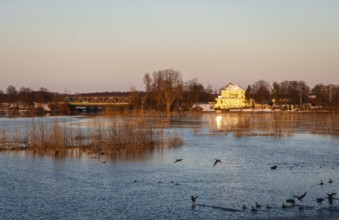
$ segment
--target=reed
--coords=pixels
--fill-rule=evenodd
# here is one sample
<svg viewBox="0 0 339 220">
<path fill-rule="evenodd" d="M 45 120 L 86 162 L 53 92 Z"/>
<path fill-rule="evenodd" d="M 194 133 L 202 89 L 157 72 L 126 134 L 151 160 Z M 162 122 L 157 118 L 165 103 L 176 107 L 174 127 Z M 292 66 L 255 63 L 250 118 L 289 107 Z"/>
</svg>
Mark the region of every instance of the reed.
<svg viewBox="0 0 339 220">
<path fill-rule="evenodd" d="M 0 149 L 6 149 L 7 137 L 7 131 L 5 127 L 3 125 L 0 129 Z"/>
<path fill-rule="evenodd" d="M 167 146 L 170 147 L 176 147 L 182 145 L 183 143 L 182 139 L 179 137 L 170 137 L 172 138 L 168 138 L 167 141 Z"/>
<path fill-rule="evenodd" d="M 20 141 L 19 130 L 17 125 L 15 125 L 14 130 L 13 137 L 12 135 L 13 148 L 18 149 L 20 148 Z"/>
<path fill-rule="evenodd" d="M 65 156 L 68 154 L 74 155 L 87 154 L 93 154 L 99 156 L 106 155 L 110 156 L 122 153 L 132 153 L 146 151 L 151 151 L 157 148 L 168 146 L 171 147 L 182 145 L 183 141 L 179 136 L 171 137 L 164 137 L 163 126 L 162 122 L 158 123 L 154 120 L 149 120 L 143 117 L 126 118 L 122 117 L 105 117 L 101 118 L 90 118 L 85 122 L 81 122 L 70 124 L 64 120 L 56 118 L 51 122 L 35 122 L 33 118 L 31 123 L 25 126 L 24 131 L 20 133 L 17 127 L 11 137 L 6 127 L 0 128 L 0 149 L 5 150 L 26 150 L 26 151 L 44 155 L 47 154 L 58 156 Z"/>
</svg>

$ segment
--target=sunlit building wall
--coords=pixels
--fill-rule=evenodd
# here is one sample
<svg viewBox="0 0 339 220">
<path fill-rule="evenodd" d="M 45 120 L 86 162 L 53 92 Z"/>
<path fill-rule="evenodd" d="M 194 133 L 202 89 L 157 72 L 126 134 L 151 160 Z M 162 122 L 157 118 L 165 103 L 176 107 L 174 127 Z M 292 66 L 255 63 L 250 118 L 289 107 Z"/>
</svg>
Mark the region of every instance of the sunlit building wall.
<svg viewBox="0 0 339 220">
<path fill-rule="evenodd" d="M 214 109 L 222 109 L 243 108 L 248 107 L 248 104 L 245 98 L 245 90 L 244 90 L 240 87 L 231 83 L 229 83 L 225 88 L 221 90 L 221 95 L 216 98 L 216 102 L 214 106 Z"/>
</svg>

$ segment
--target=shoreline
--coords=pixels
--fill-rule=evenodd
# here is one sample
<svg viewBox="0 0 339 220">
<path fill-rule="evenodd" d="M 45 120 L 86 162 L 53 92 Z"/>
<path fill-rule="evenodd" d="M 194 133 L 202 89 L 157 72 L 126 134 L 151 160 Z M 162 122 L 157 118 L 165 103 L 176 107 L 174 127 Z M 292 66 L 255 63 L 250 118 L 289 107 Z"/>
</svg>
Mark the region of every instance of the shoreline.
<svg viewBox="0 0 339 220">
<path fill-rule="evenodd" d="M 224 110 L 202 111 L 192 111 L 176 112 L 172 112 L 166 113 L 168 112 L 154 111 L 144 111 L 138 110 L 134 111 L 114 112 L 102 112 L 94 114 L 57 114 L 53 115 L 49 113 L 43 115 L 27 114 L 9 114 L 9 110 L 4 111 L 0 110 L 6 114 L 0 114 L 0 118 L 28 118 L 49 117 L 84 117 L 103 116 L 126 115 L 158 115 L 163 116 L 186 115 L 190 115 L 213 114 L 237 113 L 282 113 L 280 114 L 293 113 L 297 114 L 304 113 L 302 114 L 317 113 L 321 114 L 324 113 L 335 113 L 333 114 L 339 113 L 339 109 L 329 110 L 286 110 L 274 109 L 276 110 L 268 109 L 222 109 Z"/>
</svg>

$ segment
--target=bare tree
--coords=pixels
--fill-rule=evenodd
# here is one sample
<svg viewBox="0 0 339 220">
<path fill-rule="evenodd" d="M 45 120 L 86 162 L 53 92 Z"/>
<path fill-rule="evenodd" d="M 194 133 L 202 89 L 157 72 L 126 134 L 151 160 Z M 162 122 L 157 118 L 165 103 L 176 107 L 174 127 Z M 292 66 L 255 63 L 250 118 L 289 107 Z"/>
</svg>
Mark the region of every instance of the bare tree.
<svg viewBox="0 0 339 220">
<path fill-rule="evenodd" d="M 32 89 L 25 87 L 21 87 L 19 91 L 18 98 L 18 100 L 26 103 L 30 103 L 33 102 L 34 96 L 34 91 Z"/>
<path fill-rule="evenodd" d="M 330 107 L 333 105 L 333 101 L 336 95 L 336 86 L 334 84 L 330 84 L 325 87 L 324 88 L 324 89 L 326 93 L 328 102 Z"/>
<path fill-rule="evenodd" d="M 9 87 L 8 85 L 6 92 L 8 99 L 8 100 L 10 103 L 16 101 L 16 100 L 18 93 L 15 87 L 11 85 Z"/>
<path fill-rule="evenodd" d="M 171 69 L 164 69 L 166 70 L 155 71 L 152 75 L 152 79 L 147 72 L 144 76 L 143 80 L 147 91 L 151 91 L 153 94 L 152 98 L 156 101 L 158 109 L 162 109 L 163 105 L 167 112 L 170 112 L 172 106 L 175 100 L 181 98 L 183 87 L 183 79 L 182 74 L 178 71 Z"/>
<path fill-rule="evenodd" d="M 251 94 L 253 98 L 254 98 L 256 102 L 261 103 L 266 103 L 270 102 L 270 100 L 271 92 L 270 94 L 271 89 L 270 84 L 267 82 L 263 80 L 258 80 L 260 81 L 256 81 L 251 87 Z"/>
<path fill-rule="evenodd" d="M 250 100 L 251 96 L 251 90 L 252 90 L 250 85 L 249 84 L 245 91 L 245 96 L 247 100 Z"/>
<path fill-rule="evenodd" d="M 275 102 L 278 102 L 281 97 L 280 84 L 277 82 L 273 82 L 272 85 L 272 97 L 274 98 Z"/>
<path fill-rule="evenodd" d="M 34 101 L 38 103 L 44 103 L 49 102 L 53 100 L 52 94 L 49 92 L 47 88 L 42 87 L 37 91 L 35 93 Z"/>
<path fill-rule="evenodd" d="M 156 83 L 156 88 L 158 88 L 158 100 L 166 104 L 166 112 L 170 112 L 173 103 L 178 97 L 179 99 L 182 92 L 183 86 L 183 79 L 182 74 L 178 71 L 171 69 L 164 69 L 166 70 L 162 70 L 153 73 L 154 82 Z"/>
<path fill-rule="evenodd" d="M 143 80 L 143 81 L 145 85 L 146 92 L 150 92 L 152 88 L 153 79 L 152 78 L 150 74 L 149 73 L 145 73 Z"/>
<path fill-rule="evenodd" d="M 321 84 L 316 84 L 312 89 L 311 91 L 312 93 L 315 97 L 315 103 L 313 104 L 320 105 L 325 105 L 326 103 L 326 98 L 324 92 L 325 94 L 325 85 L 324 85 L 320 83 Z"/>
<path fill-rule="evenodd" d="M 206 93 L 213 94 L 213 89 L 212 85 L 208 85 L 205 90 Z"/>
<path fill-rule="evenodd" d="M 288 99 L 290 104 L 299 104 L 300 106 L 307 101 L 310 90 L 309 86 L 303 81 L 284 81 L 280 83 L 281 94 L 282 98 L 286 98 Z"/>
<path fill-rule="evenodd" d="M 3 91 L 4 90 L 0 90 L 0 103 L 6 102 L 5 101 L 5 95 Z"/>
<path fill-rule="evenodd" d="M 152 91 L 152 88 L 153 80 L 150 74 L 149 73 L 145 73 L 143 80 L 143 81 L 145 85 L 145 95 L 142 97 L 141 102 L 141 109 L 144 110 L 145 102 L 151 97 L 149 97 Z"/>
<path fill-rule="evenodd" d="M 185 81 L 184 90 L 184 95 L 185 93 L 184 99 L 186 102 L 187 108 L 189 108 L 195 103 L 199 102 L 204 92 L 204 88 L 202 84 L 197 81 L 199 80 L 195 79 L 193 79 L 186 82 Z"/>
<path fill-rule="evenodd" d="M 311 89 L 312 93 L 315 97 L 315 102 L 314 104 L 318 105 L 327 106 L 331 107 L 337 104 L 337 99 L 339 96 L 339 92 L 338 94 L 339 88 L 339 86 L 337 85 L 332 84 L 326 85 L 319 83 L 321 84 L 317 84 Z"/>
<path fill-rule="evenodd" d="M 141 96 L 140 92 L 137 91 L 136 88 L 137 87 L 131 86 L 129 94 L 130 102 L 132 105 L 136 107 L 136 109 L 139 109 L 141 102 Z"/>
</svg>

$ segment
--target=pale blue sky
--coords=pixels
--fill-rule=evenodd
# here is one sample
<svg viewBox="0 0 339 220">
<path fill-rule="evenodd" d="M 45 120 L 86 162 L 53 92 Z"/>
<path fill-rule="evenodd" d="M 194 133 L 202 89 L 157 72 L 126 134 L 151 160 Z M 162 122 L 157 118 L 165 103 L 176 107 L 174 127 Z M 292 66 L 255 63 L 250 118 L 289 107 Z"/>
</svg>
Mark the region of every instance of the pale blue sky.
<svg viewBox="0 0 339 220">
<path fill-rule="evenodd" d="M 339 0 L 267 0 L 199 1 L 123 0 L 119 1 L 109 0 L 93 1 L 85 0 L 0 0 L 0 89 L 5 91 L 8 85 L 14 85 L 18 89 L 22 86 L 30 87 L 35 90 L 43 86 L 52 91 L 63 92 L 66 87 L 69 92 L 120 91 L 128 91 L 132 85 L 140 90 L 144 89 L 142 78 L 144 73 L 167 68 L 172 68 L 182 71 L 185 81 L 195 78 L 206 86 L 211 85 L 217 89 L 230 82 L 240 84 L 244 89 L 250 83 L 263 79 L 269 82 L 287 80 L 305 80 L 311 87 L 316 83 L 332 83 L 339 84 Z"/>
</svg>

